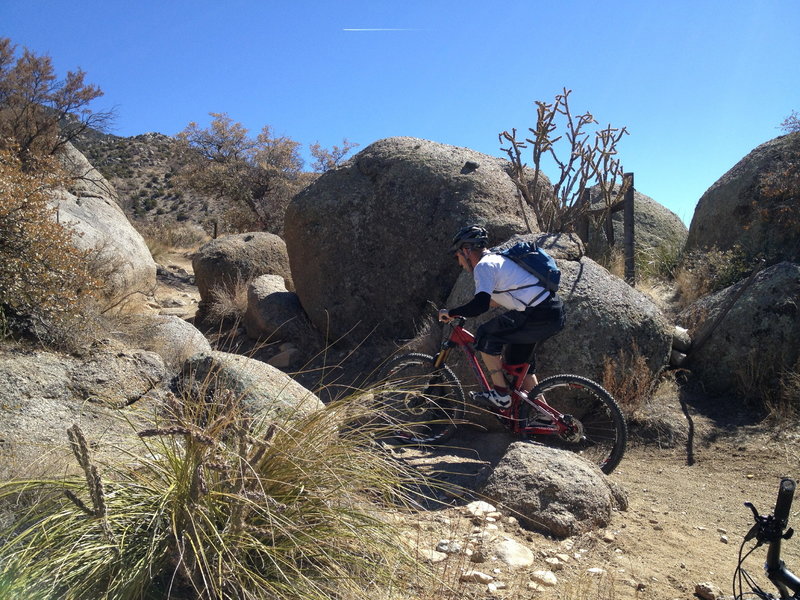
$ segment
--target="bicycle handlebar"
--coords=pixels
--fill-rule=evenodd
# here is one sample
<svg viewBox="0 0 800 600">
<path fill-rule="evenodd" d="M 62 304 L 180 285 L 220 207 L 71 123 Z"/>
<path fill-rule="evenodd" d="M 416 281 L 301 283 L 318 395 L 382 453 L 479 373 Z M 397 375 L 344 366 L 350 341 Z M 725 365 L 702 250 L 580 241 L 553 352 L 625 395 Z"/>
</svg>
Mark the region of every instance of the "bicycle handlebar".
<svg viewBox="0 0 800 600">
<path fill-rule="evenodd" d="M 784 477 L 781 481 L 774 511 L 773 515 L 776 522 L 776 526 L 781 530 L 785 529 L 788 523 L 789 515 L 796 487 L 795 481 Z"/>
<path fill-rule="evenodd" d="M 789 598 L 800 591 L 800 579 L 791 572 L 780 558 L 781 544 L 782 539 L 789 539 L 793 532 L 790 528 L 783 534 L 788 524 L 789 515 L 796 486 L 795 480 L 783 478 L 780 484 L 774 512 L 771 519 L 767 517 L 765 525 L 769 532 L 765 537 L 769 544 L 765 566 L 765 570 L 768 577 L 779 590 L 782 598 Z"/>
</svg>

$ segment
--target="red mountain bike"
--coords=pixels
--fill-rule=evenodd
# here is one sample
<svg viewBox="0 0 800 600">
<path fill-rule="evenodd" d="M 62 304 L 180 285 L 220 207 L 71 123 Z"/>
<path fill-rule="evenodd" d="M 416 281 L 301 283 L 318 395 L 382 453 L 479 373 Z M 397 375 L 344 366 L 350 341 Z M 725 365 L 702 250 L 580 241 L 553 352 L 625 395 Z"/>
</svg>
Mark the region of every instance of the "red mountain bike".
<svg viewBox="0 0 800 600">
<path fill-rule="evenodd" d="M 502 364 L 509 383 L 512 402 L 508 409 L 489 408 L 512 433 L 525 437 L 533 436 L 547 439 L 550 445 L 571 450 L 594 462 L 606 473 L 611 473 L 623 457 L 627 439 L 627 425 L 617 403 L 602 386 L 584 377 L 568 374 L 551 376 L 540 381 L 528 395 L 520 389 L 530 365 L 526 363 L 517 365 Z M 460 381 L 446 363 L 453 348 L 459 347 L 464 351 L 481 388 L 488 391 L 491 386 L 481 367 L 474 347 L 475 337 L 463 327 L 465 319 L 459 316 L 450 322 L 451 332 L 435 356 L 419 353 L 404 354 L 393 359 L 385 365 L 377 397 L 391 423 L 396 426 L 394 436 L 401 443 L 420 445 L 441 444 L 454 435 L 458 423 L 462 422 L 466 405 L 464 392 Z"/>
</svg>

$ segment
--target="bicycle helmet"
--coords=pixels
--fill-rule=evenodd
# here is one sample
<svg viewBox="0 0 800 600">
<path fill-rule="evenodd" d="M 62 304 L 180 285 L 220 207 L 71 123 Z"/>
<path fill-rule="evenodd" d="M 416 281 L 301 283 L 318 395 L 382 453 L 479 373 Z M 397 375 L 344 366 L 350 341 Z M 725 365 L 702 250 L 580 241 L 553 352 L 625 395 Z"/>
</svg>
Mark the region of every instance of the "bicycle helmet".
<svg viewBox="0 0 800 600">
<path fill-rule="evenodd" d="M 486 229 L 477 225 L 470 225 L 461 228 L 453 238 L 451 243 L 450 252 L 455 252 L 466 245 L 473 245 L 479 247 L 485 247 L 488 241 L 488 233 Z"/>
</svg>

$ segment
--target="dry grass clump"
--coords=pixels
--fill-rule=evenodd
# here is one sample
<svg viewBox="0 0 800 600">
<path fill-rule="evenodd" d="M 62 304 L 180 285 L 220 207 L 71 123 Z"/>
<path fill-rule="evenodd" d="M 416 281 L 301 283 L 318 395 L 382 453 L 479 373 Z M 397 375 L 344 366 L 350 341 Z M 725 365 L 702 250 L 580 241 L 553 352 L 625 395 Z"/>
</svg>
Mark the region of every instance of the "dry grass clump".
<svg viewBox="0 0 800 600">
<path fill-rule="evenodd" d="M 238 277 L 231 284 L 216 287 L 211 290 L 212 299 L 207 308 L 207 317 L 214 322 L 230 321 L 239 322 L 243 319 L 248 307 L 248 289 L 250 281 Z"/>
<path fill-rule="evenodd" d="M 641 411 L 651 394 L 656 378 L 648 366 L 647 360 L 641 353 L 635 341 L 631 343 L 630 351 L 620 350 L 615 358 L 607 355 L 604 359 L 602 385 L 617 401 L 626 418 L 633 418 Z"/>
<path fill-rule="evenodd" d="M 179 222 L 171 223 L 159 222 L 157 223 L 136 223 L 137 229 L 144 239 L 152 256 L 157 262 L 167 254 L 177 250 L 195 249 L 212 239 L 198 224 L 186 222 Z"/>
<path fill-rule="evenodd" d="M 6 597 L 82 599 L 91 598 L 269 599 L 353 600 L 408 597 L 399 584 L 405 574 L 419 582 L 427 572 L 415 562 L 395 523 L 383 515 L 401 510 L 411 501 L 411 484 L 421 478 L 372 442 L 375 430 L 345 426 L 363 406 L 357 401 L 335 403 L 310 415 L 280 422 L 260 423 L 242 413 L 236 398 L 229 391 L 207 403 L 195 397 L 169 397 L 165 413 L 151 429 L 139 433 L 142 448 L 125 463 L 97 465 L 78 427 L 69 429 L 71 446 L 85 477 L 45 481 L 12 481 L 0 485 L 0 498 L 15 514 L 14 525 L 4 532 L 0 555 L 0 589 Z"/>
<path fill-rule="evenodd" d="M 784 357 L 778 355 L 766 356 L 762 353 L 752 352 L 743 358 L 734 374 L 736 394 L 763 409 L 767 421 L 780 429 L 782 424 L 796 423 L 800 413 L 800 358 L 793 364 L 787 365 Z"/>
</svg>

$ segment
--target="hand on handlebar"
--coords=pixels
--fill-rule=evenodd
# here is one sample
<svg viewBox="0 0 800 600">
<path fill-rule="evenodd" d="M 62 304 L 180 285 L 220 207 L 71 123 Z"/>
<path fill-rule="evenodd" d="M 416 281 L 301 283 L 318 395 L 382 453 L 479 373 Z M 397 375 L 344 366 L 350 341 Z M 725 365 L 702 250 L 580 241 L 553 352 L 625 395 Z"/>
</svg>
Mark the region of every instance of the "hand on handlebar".
<svg viewBox="0 0 800 600">
<path fill-rule="evenodd" d="M 438 312 L 438 318 L 439 322 L 448 323 L 454 319 L 450 316 L 449 313 L 448 309 L 440 309 Z"/>
</svg>

